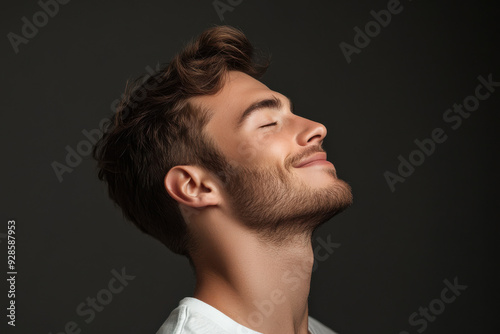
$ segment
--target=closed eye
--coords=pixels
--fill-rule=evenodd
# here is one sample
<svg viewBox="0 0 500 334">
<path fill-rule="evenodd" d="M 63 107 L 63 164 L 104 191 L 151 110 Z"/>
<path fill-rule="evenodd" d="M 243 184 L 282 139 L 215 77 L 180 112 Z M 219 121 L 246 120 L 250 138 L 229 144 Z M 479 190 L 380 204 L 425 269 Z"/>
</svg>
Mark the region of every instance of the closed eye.
<svg viewBox="0 0 500 334">
<path fill-rule="evenodd" d="M 274 123 L 265 124 L 267 125 L 260 126 L 260 128 L 263 128 L 272 126 L 277 125 L 277 122 L 272 122 Z"/>
</svg>

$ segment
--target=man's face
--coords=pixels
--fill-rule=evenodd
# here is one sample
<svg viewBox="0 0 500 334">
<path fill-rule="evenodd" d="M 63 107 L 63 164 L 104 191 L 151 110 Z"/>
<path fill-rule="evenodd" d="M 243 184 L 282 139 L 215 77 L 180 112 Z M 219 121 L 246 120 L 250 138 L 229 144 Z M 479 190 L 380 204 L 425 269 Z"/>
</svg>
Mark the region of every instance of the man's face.
<svg viewBox="0 0 500 334">
<path fill-rule="evenodd" d="M 257 80 L 241 72 L 231 71 L 228 75 L 222 90 L 215 95 L 195 97 L 191 101 L 196 105 L 209 109 L 213 115 L 204 129 L 205 133 L 215 144 L 224 157 L 226 167 L 220 176 L 224 181 L 225 196 L 234 216 L 265 240 L 280 242 L 298 233 L 311 232 L 322 223 L 349 206 L 352 201 L 351 189 L 348 184 L 337 178 L 334 166 L 326 160 L 326 155 L 321 147 L 322 142 L 326 134 L 326 129 L 323 125 L 293 114 L 290 102 L 284 95 L 273 91 Z"/>
</svg>

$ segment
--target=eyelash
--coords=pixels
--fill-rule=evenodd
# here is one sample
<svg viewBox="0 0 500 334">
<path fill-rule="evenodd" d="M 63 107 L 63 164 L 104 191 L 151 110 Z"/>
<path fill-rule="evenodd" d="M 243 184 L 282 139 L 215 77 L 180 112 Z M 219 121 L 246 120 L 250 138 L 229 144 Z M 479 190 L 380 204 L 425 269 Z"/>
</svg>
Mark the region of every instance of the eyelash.
<svg viewBox="0 0 500 334">
<path fill-rule="evenodd" d="M 272 122 L 274 123 L 265 124 L 267 125 L 260 126 L 260 128 L 263 128 L 272 126 L 277 125 L 277 122 Z"/>
</svg>

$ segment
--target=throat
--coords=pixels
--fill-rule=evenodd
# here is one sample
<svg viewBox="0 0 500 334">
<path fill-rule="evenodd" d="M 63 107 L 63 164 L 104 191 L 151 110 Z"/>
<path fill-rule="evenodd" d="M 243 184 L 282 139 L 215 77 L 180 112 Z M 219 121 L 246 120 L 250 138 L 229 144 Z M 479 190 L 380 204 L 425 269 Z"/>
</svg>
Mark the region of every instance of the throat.
<svg viewBox="0 0 500 334">
<path fill-rule="evenodd" d="M 278 334 L 293 333 L 307 334 L 308 300 L 312 269 L 314 258 L 311 243 L 298 242 L 277 248 L 263 246 L 259 241 L 248 241 L 224 250 L 220 249 L 219 254 L 207 252 L 211 256 L 204 256 L 193 259 L 196 267 L 196 287 L 194 293 L 194 297 L 212 306 L 242 325 L 259 332 L 270 332 Z"/>
</svg>

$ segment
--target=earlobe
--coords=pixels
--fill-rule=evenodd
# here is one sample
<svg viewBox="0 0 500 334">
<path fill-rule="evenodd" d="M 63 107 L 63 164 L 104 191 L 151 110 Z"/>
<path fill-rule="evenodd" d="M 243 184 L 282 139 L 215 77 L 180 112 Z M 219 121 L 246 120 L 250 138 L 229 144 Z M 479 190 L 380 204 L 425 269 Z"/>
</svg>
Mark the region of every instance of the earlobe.
<svg viewBox="0 0 500 334">
<path fill-rule="evenodd" d="M 211 182 L 207 172 L 195 166 L 184 165 L 180 166 L 176 166 L 169 170 L 164 180 L 164 185 L 169 195 L 179 203 L 192 207 L 199 208 L 218 204 L 219 200 L 219 192 L 215 183 Z"/>
</svg>

